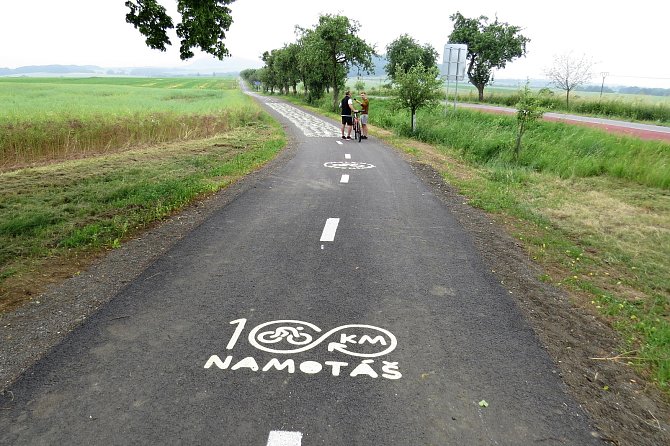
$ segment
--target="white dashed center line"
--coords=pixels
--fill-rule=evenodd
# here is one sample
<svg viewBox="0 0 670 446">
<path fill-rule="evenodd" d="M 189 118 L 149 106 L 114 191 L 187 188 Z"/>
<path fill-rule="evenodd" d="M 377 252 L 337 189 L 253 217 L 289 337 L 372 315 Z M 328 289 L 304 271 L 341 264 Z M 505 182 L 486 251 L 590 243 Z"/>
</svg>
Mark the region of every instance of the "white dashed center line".
<svg viewBox="0 0 670 446">
<path fill-rule="evenodd" d="M 271 431 L 268 438 L 267 445 L 265 446 L 301 446 L 302 432 L 276 431 Z"/>
<path fill-rule="evenodd" d="M 339 218 L 328 218 L 324 227 L 321 237 L 320 242 L 330 242 L 334 241 L 335 234 L 340 220 Z"/>
<path fill-rule="evenodd" d="M 349 181 L 349 175 L 347 174 L 343 174 L 341 178 L 341 183 L 348 183 Z"/>
<path fill-rule="evenodd" d="M 351 154 L 345 154 L 345 159 L 351 159 Z"/>
</svg>

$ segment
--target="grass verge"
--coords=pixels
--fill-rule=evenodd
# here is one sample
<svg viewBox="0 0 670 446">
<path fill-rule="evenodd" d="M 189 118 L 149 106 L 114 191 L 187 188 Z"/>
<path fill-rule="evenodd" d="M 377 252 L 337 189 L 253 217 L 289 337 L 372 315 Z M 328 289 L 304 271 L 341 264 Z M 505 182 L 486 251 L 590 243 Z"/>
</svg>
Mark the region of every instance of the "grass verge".
<svg viewBox="0 0 670 446">
<path fill-rule="evenodd" d="M 39 283 L 75 273 L 79 265 L 97 253 L 120 246 L 122 240 L 179 210 L 197 198 L 205 196 L 227 186 L 269 161 L 284 147 L 286 142 L 281 127 L 259 114 L 259 119 L 207 139 L 163 144 L 106 155 L 53 163 L 45 166 L 20 169 L 0 174 L 0 312 L 13 308 L 41 290 L 35 288 Z"/>
</svg>

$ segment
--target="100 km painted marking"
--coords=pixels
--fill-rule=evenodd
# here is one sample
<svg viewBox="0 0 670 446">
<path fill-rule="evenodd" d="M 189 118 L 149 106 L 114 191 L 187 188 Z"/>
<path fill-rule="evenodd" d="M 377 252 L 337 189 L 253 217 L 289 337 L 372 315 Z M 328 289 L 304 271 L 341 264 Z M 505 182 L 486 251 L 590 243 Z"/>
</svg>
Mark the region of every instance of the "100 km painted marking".
<svg viewBox="0 0 670 446">
<path fill-rule="evenodd" d="M 401 379 L 398 362 L 382 360 L 376 361 L 379 357 L 388 355 L 394 351 L 397 346 L 397 338 L 389 331 L 380 327 L 364 324 L 347 324 L 332 329 L 322 334 L 321 328 L 308 322 L 297 320 L 276 320 L 257 325 L 248 333 L 248 343 L 259 351 L 281 356 L 301 354 L 315 348 L 330 338 L 335 338 L 327 343 L 327 351 L 332 360 L 281 359 L 277 357 L 258 359 L 254 356 L 247 356 L 241 359 L 229 354 L 222 359 L 217 355 L 211 355 L 204 365 L 205 370 L 212 368 L 231 371 L 246 370 L 253 372 L 283 371 L 292 374 L 298 371 L 308 375 L 315 375 L 329 369 L 331 377 L 339 377 L 344 373 L 351 377 L 363 376 L 375 379 L 381 377 L 390 380 Z M 247 319 L 237 319 L 229 323 L 237 326 L 230 340 L 226 346 L 226 350 L 233 350 L 246 326 Z M 366 359 L 358 359 L 351 363 L 352 357 Z"/>
</svg>

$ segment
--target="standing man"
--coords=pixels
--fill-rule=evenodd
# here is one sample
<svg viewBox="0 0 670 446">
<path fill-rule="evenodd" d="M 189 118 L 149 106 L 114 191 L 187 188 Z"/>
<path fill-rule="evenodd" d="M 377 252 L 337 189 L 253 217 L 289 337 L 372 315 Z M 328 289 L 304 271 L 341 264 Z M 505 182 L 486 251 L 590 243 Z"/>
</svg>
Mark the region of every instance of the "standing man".
<svg viewBox="0 0 670 446">
<path fill-rule="evenodd" d="M 361 129 L 362 139 L 368 139 L 367 137 L 368 131 L 367 126 L 368 118 L 369 100 L 366 95 L 366 94 L 363 90 L 360 94 L 362 101 L 355 100 L 361 105 Z"/>
<path fill-rule="evenodd" d="M 341 126 L 342 139 L 351 139 L 351 134 L 353 123 L 352 113 L 353 109 L 353 102 L 351 98 L 350 91 L 346 91 L 345 96 L 342 100 L 340 106 L 341 110 L 342 128 Z M 348 126 L 347 136 L 345 136 L 345 127 Z"/>
</svg>

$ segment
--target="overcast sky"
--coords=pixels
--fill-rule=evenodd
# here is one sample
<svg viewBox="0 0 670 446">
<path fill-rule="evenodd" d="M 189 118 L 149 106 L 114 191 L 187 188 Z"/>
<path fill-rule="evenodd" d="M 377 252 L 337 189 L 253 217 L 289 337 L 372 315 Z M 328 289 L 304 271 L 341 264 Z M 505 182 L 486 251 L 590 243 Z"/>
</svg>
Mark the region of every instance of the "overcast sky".
<svg viewBox="0 0 670 446">
<path fill-rule="evenodd" d="M 497 78 L 543 78 L 555 55 L 569 51 L 590 56 L 595 62 L 593 83 L 600 83 L 600 72 L 609 72 L 606 84 L 646 85 L 670 88 L 670 31 L 670 0 L 641 0 L 626 3 L 598 0 L 564 0 L 555 2 L 474 0 L 455 2 L 440 0 L 413 0 L 402 2 L 387 0 L 364 0 L 349 2 L 321 0 L 238 0 L 231 5 L 234 23 L 227 34 L 226 44 L 232 55 L 256 62 L 263 51 L 274 49 L 295 41 L 294 26 L 312 28 L 322 13 L 346 15 L 360 24 L 360 37 L 383 53 L 387 44 L 402 34 L 409 34 L 422 44 L 429 43 L 441 53 L 453 26 L 448 16 L 459 10 L 466 17 L 488 16 L 523 28 L 522 34 L 531 39 L 526 57 L 511 62 L 506 69 L 496 73 Z M 163 66 L 182 66 L 175 37 L 172 49 L 165 53 L 148 49 L 139 33 L 125 21 L 126 9 L 122 0 L 0 0 L 0 67 L 14 68 L 26 65 L 60 64 L 97 65 L 104 67 Z M 176 0 L 159 0 L 171 12 L 176 12 Z M 196 54 L 196 59 L 210 56 Z"/>
</svg>

